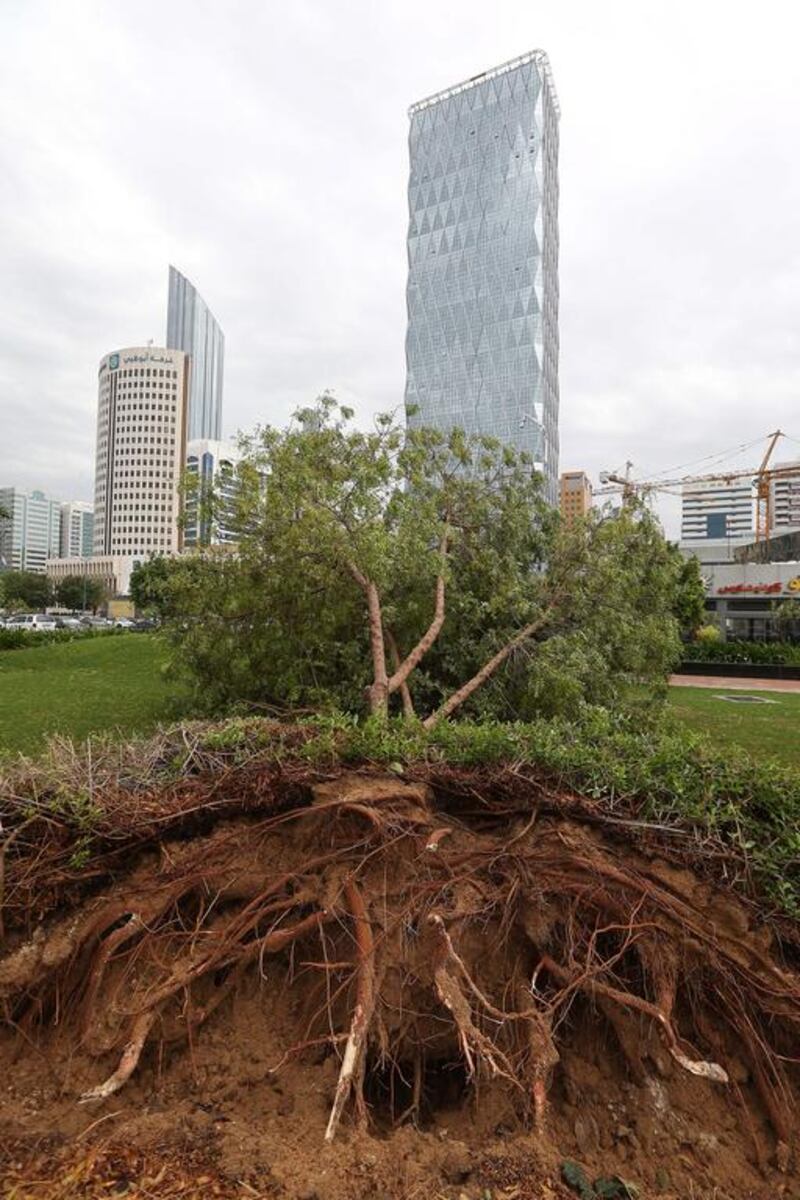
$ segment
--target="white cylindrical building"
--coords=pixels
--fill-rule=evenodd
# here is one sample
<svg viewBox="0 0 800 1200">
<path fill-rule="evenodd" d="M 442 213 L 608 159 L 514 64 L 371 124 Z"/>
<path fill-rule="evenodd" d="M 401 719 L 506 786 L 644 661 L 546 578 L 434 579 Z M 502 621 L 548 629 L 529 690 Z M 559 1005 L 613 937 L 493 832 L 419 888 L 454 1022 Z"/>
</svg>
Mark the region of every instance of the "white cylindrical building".
<svg viewBox="0 0 800 1200">
<path fill-rule="evenodd" d="M 174 553 L 182 548 L 182 534 L 179 526 L 180 506 L 180 482 L 185 463 L 189 357 L 181 351 L 148 346 L 122 349 L 101 359 L 99 373 L 94 522 L 94 555 L 147 557 L 161 553 Z"/>
</svg>

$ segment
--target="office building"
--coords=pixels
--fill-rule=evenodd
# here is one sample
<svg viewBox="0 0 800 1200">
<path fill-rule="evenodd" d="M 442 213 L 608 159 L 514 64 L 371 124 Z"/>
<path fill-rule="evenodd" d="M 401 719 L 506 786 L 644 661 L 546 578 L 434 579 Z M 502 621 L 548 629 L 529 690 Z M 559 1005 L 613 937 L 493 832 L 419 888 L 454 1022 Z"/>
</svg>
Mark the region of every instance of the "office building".
<svg viewBox="0 0 800 1200">
<path fill-rule="evenodd" d="M 70 557 L 91 556 L 93 551 L 94 513 L 93 505 L 87 502 L 73 501 L 61 505 L 60 557 L 65 558 Z"/>
<path fill-rule="evenodd" d="M 210 310 L 194 286 L 174 266 L 169 267 L 167 330 L 167 347 L 185 352 L 190 358 L 190 369 L 187 432 L 187 439 L 220 439 L 222 435 L 222 405 L 224 358 L 224 334 Z"/>
<path fill-rule="evenodd" d="M 66 579 L 78 577 L 93 580 L 99 580 L 103 587 L 107 599 L 129 595 L 131 573 L 137 562 L 142 560 L 131 556 L 108 556 L 95 556 L 61 557 L 48 560 L 46 570 L 47 577 L 55 588 Z"/>
<path fill-rule="evenodd" d="M 562 518 L 567 525 L 571 525 L 576 519 L 587 515 L 591 507 L 592 501 L 592 487 L 588 475 L 583 471 L 563 472 L 560 477 L 560 510 Z"/>
<path fill-rule="evenodd" d="M 682 512 L 680 549 L 687 555 L 694 555 L 703 563 L 722 563 L 732 561 L 736 547 L 753 539 L 755 530 L 754 472 L 708 480 L 686 482 L 682 488 Z"/>
<path fill-rule="evenodd" d="M 108 355 L 100 361 L 99 376 L 94 519 L 94 555 L 109 557 L 131 556 L 143 558 L 160 553 L 172 553 L 181 549 L 180 510 L 180 485 L 185 459 L 189 364 L 187 355 L 180 351 L 149 346 L 126 348 Z"/>
<path fill-rule="evenodd" d="M 187 447 L 187 479 L 194 484 L 187 491 L 185 507 L 184 540 L 186 548 L 201 546 L 232 544 L 236 542 L 235 519 L 237 476 L 236 468 L 241 456 L 233 443 L 205 439 L 190 441 Z"/>
<path fill-rule="evenodd" d="M 28 491 L 13 487 L 0 488 L 0 511 L 8 515 L 0 515 L 0 569 L 23 570 L 44 573 L 47 559 L 59 553 L 61 522 L 61 502 L 38 490 Z"/>
<path fill-rule="evenodd" d="M 411 107 L 407 303 L 408 314 L 406 403 L 410 426 L 430 425 L 445 431 L 460 425 L 467 433 L 486 434 L 529 454 L 545 476 L 547 497 L 554 506 L 558 501 L 558 161 L 559 109 L 547 55 L 539 49 L 422 100 Z"/>
<path fill-rule="evenodd" d="M 777 470 L 789 472 L 790 468 L 796 468 L 796 473 L 777 475 L 771 479 L 772 498 L 772 528 L 775 533 L 781 533 L 791 529 L 800 529 L 800 461 L 776 463 Z"/>
</svg>

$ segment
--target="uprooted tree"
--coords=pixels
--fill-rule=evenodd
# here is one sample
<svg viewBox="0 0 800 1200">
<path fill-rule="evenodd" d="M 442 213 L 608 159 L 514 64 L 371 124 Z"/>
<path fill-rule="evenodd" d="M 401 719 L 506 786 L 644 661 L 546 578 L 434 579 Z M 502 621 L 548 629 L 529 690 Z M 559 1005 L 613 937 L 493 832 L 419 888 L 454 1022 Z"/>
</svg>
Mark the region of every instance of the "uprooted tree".
<svg viewBox="0 0 800 1200">
<path fill-rule="evenodd" d="M 177 664 L 209 707 L 240 699 L 284 706 L 334 705 L 357 712 L 366 700 L 370 713 L 417 712 L 429 726 L 463 708 L 508 717 L 590 701 L 619 703 L 622 690 L 661 683 L 679 654 L 677 621 L 685 575 L 679 555 L 665 541 L 656 520 L 644 509 L 594 514 L 567 530 L 544 500 L 541 479 L 529 459 L 488 438 L 423 429 L 406 431 L 391 415 L 379 416 L 370 432 L 352 427 L 352 412 L 325 396 L 282 431 L 264 427 L 248 440 L 237 476 L 235 513 L 227 493 L 225 520 L 237 528 L 237 553 L 209 550 L 186 561 L 148 564 L 133 581 L 139 596 L 162 611 L 177 646 Z"/>
</svg>

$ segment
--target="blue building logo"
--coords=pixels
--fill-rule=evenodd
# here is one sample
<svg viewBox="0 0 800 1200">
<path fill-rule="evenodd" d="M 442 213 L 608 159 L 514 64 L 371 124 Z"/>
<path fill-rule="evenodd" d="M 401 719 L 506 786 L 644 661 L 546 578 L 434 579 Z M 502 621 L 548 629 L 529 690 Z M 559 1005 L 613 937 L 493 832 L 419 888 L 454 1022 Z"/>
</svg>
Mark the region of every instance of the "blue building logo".
<svg viewBox="0 0 800 1200">
<path fill-rule="evenodd" d="M 112 371 L 118 369 L 119 365 L 119 354 L 112 354 L 109 359 L 109 367 Z"/>
</svg>

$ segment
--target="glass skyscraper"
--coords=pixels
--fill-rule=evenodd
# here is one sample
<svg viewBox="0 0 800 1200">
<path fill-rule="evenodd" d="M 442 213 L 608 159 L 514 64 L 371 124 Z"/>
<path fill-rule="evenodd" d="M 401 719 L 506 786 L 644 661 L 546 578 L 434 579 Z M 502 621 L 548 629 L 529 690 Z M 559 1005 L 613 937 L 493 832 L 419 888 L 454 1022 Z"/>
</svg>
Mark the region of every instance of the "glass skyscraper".
<svg viewBox="0 0 800 1200">
<path fill-rule="evenodd" d="M 201 438 L 220 440 L 222 428 L 222 402 L 224 359 L 224 335 L 213 315 L 195 287 L 174 267 L 170 265 L 169 272 L 167 328 L 167 348 L 181 350 L 190 355 L 190 373 L 187 436 L 189 440 Z"/>
<path fill-rule="evenodd" d="M 411 426 L 429 425 L 446 431 L 457 425 L 469 433 L 483 433 L 530 454 L 545 476 L 548 499 L 555 505 L 558 497 L 558 163 L 559 109 L 547 55 L 539 49 L 414 104 L 410 109 L 410 156 L 407 306 L 408 310 L 406 403 Z"/>
</svg>

